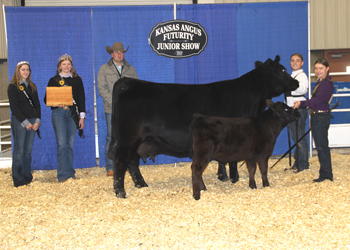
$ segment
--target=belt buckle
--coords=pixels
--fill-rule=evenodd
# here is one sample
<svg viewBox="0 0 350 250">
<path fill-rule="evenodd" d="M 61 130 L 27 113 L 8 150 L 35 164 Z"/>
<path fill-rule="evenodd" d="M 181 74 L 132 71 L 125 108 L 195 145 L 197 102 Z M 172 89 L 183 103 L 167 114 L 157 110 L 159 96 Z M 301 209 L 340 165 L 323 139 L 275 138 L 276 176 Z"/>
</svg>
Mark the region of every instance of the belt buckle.
<svg viewBox="0 0 350 250">
<path fill-rule="evenodd" d="M 69 106 L 64 106 L 63 109 L 65 110 L 69 110 Z"/>
</svg>

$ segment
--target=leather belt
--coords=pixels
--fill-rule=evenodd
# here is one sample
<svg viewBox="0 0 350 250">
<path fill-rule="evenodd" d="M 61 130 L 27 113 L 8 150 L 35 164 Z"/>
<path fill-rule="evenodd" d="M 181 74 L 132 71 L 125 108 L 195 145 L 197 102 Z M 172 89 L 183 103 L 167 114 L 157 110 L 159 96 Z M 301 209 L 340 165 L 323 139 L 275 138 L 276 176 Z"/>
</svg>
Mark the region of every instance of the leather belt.
<svg viewBox="0 0 350 250">
<path fill-rule="evenodd" d="M 327 113 L 330 111 L 326 110 L 312 110 L 310 109 L 309 111 L 310 115 L 316 114 L 319 113 Z"/>
</svg>

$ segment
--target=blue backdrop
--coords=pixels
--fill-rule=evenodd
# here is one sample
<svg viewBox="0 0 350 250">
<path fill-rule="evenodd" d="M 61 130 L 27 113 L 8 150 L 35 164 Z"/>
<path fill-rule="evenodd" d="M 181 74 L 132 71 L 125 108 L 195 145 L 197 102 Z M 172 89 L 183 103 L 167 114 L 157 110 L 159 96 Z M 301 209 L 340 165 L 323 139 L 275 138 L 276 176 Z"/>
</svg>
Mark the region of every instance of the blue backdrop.
<svg viewBox="0 0 350 250">
<path fill-rule="evenodd" d="M 42 139 L 35 137 L 32 154 L 32 169 L 57 169 L 56 148 L 56 140 L 51 121 L 51 109 L 44 104 L 43 100 L 48 80 L 56 74 L 58 58 L 65 53 L 71 55 L 73 59 L 73 63 L 77 73 L 81 76 L 84 84 L 86 99 L 86 116 L 84 132 L 85 140 L 76 135 L 74 146 L 74 168 L 79 168 L 92 167 L 96 166 L 95 147 L 94 102 L 92 34 L 91 23 L 91 8 L 48 8 L 40 7 L 36 8 L 14 7 L 6 7 L 6 16 L 8 47 L 8 57 L 9 77 L 11 78 L 15 69 L 17 62 L 23 60 L 29 61 L 32 72 L 32 80 L 37 85 L 39 97 L 41 104 L 42 115 L 40 131 Z"/>
<path fill-rule="evenodd" d="M 93 119 L 94 85 L 97 86 L 97 74 L 100 67 L 110 59 L 110 55 L 106 52 L 106 46 L 112 46 L 115 41 L 123 42 L 124 46 L 130 47 L 125 57 L 136 69 L 140 79 L 168 83 L 192 83 L 199 84 L 228 79 L 236 78 L 253 69 L 255 60 L 264 61 L 277 55 L 281 55 L 281 62 L 290 73 L 289 57 L 296 52 L 303 54 L 305 61 L 303 69 L 307 73 L 308 57 L 308 3 L 298 2 L 195 5 L 176 5 L 176 18 L 199 23 L 208 33 L 208 45 L 200 55 L 181 59 L 174 59 L 157 55 L 148 44 L 148 35 L 156 23 L 174 19 L 173 5 L 147 6 L 72 7 L 42 8 L 6 7 L 8 42 L 9 75 L 12 76 L 16 63 L 21 60 L 27 60 L 31 62 L 33 80 L 38 86 L 39 96 L 42 100 L 48 80 L 55 74 L 57 58 L 64 53 L 71 54 L 78 74 L 82 75 L 87 97 L 86 139 L 76 138 L 75 153 L 75 167 L 88 167 L 95 166 L 95 131 Z M 43 116 L 42 123 L 43 138 L 40 142 L 36 137 L 33 152 L 33 166 L 37 169 L 50 169 L 56 167 L 56 144 L 52 127 L 50 110 L 42 103 Z M 104 148 L 106 129 L 102 100 L 96 88 L 96 96 L 99 154 L 100 166 L 104 166 L 105 162 Z M 283 130 L 278 140 L 273 154 L 281 154 L 288 150 L 286 131 Z M 190 160 L 161 155 L 156 157 L 156 164 Z M 282 96 L 273 101 L 283 100 Z M 155 164 L 148 160 L 146 164 Z"/>
<path fill-rule="evenodd" d="M 281 56 L 281 64 L 284 65 L 288 73 L 292 72 L 290 65 L 290 56 L 297 52 L 302 54 L 304 58 L 304 64 L 302 68 L 307 75 L 308 73 L 308 6 L 307 2 L 289 2 L 279 3 L 242 4 L 238 5 L 237 28 L 239 74 L 241 75 L 251 70 L 253 61 L 257 60 L 264 61 L 268 58 L 274 59 L 277 54 Z M 276 155 L 285 153 L 288 149 L 288 140 L 287 129 L 284 129 L 281 133 L 277 140 L 273 154 Z M 284 96 L 282 95 L 272 100 L 276 101 L 284 101 Z"/>
<path fill-rule="evenodd" d="M 99 163 L 102 168 L 105 164 L 105 146 L 107 130 L 103 106 L 103 101 L 97 90 L 97 77 L 99 68 L 111 58 L 111 55 L 106 52 L 106 46 L 112 47 L 113 43 L 117 41 L 122 42 L 125 49 L 129 46 L 129 50 L 125 54 L 125 58 L 129 63 L 135 67 L 140 79 L 158 82 L 173 83 L 175 79 L 174 59 L 170 59 L 162 56 L 159 56 L 153 51 L 148 43 L 148 36 L 153 27 L 158 23 L 173 19 L 173 5 L 164 5 L 162 6 L 132 6 L 104 7 L 96 7 L 92 8 L 93 14 L 93 30 L 94 52 L 95 56 L 94 65 L 96 84 L 96 96 L 99 150 Z M 159 156 L 156 163 L 161 163 L 169 156 Z M 122 23 L 116 22 L 116 16 Z"/>
</svg>

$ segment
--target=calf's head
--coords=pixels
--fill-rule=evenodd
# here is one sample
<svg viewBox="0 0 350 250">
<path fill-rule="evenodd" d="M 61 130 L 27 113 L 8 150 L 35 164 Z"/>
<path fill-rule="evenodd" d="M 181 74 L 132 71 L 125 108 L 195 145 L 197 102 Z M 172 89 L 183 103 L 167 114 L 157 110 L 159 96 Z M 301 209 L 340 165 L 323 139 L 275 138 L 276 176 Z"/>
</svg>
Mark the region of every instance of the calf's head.
<svg viewBox="0 0 350 250">
<path fill-rule="evenodd" d="M 267 78 L 265 82 L 268 82 L 269 93 L 273 94 L 270 98 L 278 96 L 287 91 L 291 91 L 297 89 L 299 86 L 299 82 L 295 79 L 290 76 L 286 71 L 285 67 L 279 63 L 280 61 L 280 57 L 278 54 L 273 62 L 272 58 L 267 60 L 263 63 L 257 60 L 255 63 L 255 68 L 259 68 L 260 72 L 264 72 Z"/>
<path fill-rule="evenodd" d="M 274 103 L 274 102 L 270 100 L 266 100 L 266 103 L 269 109 L 270 109 L 280 118 L 282 123 L 282 127 L 284 127 L 289 123 L 294 121 L 297 119 L 299 119 L 300 115 L 299 111 L 290 107 L 284 103 L 282 102 L 278 102 Z"/>
</svg>

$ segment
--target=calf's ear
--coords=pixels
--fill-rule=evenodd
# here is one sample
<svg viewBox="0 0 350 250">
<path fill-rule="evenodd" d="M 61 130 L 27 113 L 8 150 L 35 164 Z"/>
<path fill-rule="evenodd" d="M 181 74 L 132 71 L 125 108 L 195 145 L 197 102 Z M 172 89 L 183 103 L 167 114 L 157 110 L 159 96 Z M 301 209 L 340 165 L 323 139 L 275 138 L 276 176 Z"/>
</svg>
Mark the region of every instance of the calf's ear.
<svg viewBox="0 0 350 250">
<path fill-rule="evenodd" d="M 256 61 L 255 64 L 255 68 L 257 68 L 263 64 L 261 61 Z"/>
<path fill-rule="evenodd" d="M 266 103 L 268 107 L 268 108 L 272 108 L 274 105 L 275 104 L 272 100 L 268 99 L 267 98 Z"/>
</svg>

